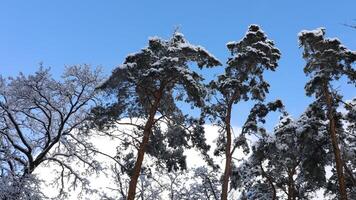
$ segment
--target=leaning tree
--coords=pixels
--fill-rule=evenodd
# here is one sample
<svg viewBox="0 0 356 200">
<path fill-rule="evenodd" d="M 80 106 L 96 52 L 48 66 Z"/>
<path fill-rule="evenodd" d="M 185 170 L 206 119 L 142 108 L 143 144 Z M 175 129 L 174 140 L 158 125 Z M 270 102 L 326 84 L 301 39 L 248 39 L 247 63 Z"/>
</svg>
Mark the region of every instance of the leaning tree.
<svg viewBox="0 0 356 200">
<path fill-rule="evenodd" d="M 342 77 L 346 77 L 350 84 L 355 85 L 356 81 L 355 60 L 356 62 L 356 52 L 348 49 L 336 38 L 325 38 L 325 28 L 321 28 L 311 31 L 303 31 L 298 35 L 299 37 L 300 46 L 303 47 L 303 57 L 306 61 L 306 65 L 304 69 L 305 74 L 310 77 L 310 81 L 306 84 L 305 89 L 308 96 L 315 95 L 317 101 L 321 102 L 324 106 L 329 123 L 329 133 L 334 155 L 340 199 L 346 200 L 347 198 L 343 161 L 340 149 L 340 142 L 338 136 L 340 133 L 337 132 L 339 122 L 339 118 L 336 110 L 342 101 L 342 98 L 338 91 L 334 90 L 333 84 Z"/>
<path fill-rule="evenodd" d="M 245 36 L 239 42 L 228 42 L 227 47 L 231 53 L 231 57 L 228 59 L 224 74 L 218 76 L 217 80 L 212 81 L 210 84 L 213 94 L 216 95 L 216 101 L 206 110 L 213 118 L 214 123 L 221 127 L 221 131 L 218 140 L 218 147 L 214 154 L 219 155 L 224 153 L 225 157 L 225 166 L 222 186 L 221 199 L 226 200 L 228 196 L 228 189 L 231 173 L 233 153 L 237 148 L 247 144 L 244 134 L 238 136 L 235 141 L 232 141 L 233 136 L 233 132 L 231 124 L 232 113 L 234 105 L 242 101 L 247 101 L 250 99 L 258 101 L 263 101 L 269 89 L 269 85 L 264 79 L 263 74 L 265 70 L 275 70 L 277 66 L 277 62 L 280 57 L 280 52 L 275 46 L 273 41 L 269 40 L 263 31 L 256 25 L 250 25 Z"/>
<path fill-rule="evenodd" d="M 131 200 L 135 199 L 136 187 L 141 171 L 145 169 L 142 165 L 146 153 L 156 158 L 157 164 L 166 166 L 170 170 L 182 169 L 186 168 L 184 152 L 184 148 L 197 147 L 206 155 L 209 147 L 205 142 L 203 124 L 203 120 L 197 120 L 184 114 L 177 103 L 179 101 L 190 103 L 192 107 L 203 107 L 206 90 L 202 82 L 203 78 L 190 68 L 195 64 L 200 68 L 220 65 L 219 61 L 202 47 L 191 45 L 181 33 L 176 32 L 170 40 L 164 40 L 156 37 L 149 39 L 148 46 L 137 53 L 131 54 L 126 57 L 124 64 L 115 69 L 109 79 L 104 82 L 98 89 L 106 93 L 107 103 L 93 110 L 94 122 L 100 130 L 109 130 L 114 127 L 126 125 L 132 128 L 128 131 L 120 132 L 123 143 L 121 152 L 130 152 L 125 155 L 118 155 L 115 159 L 124 160 L 126 164 L 122 164 L 122 168 L 126 168 L 130 177 L 127 199 Z M 129 145 L 134 147 L 128 150 Z"/>
<path fill-rule="evenodd" d="M 96 94 L 95 88 L 100 80 L 99 71 L 92 71 L 89 66 L 73 66 L 67 67 L 59 82 L 52 77 L 49 70 L 42 67 L 33 75 L 20 74 L 16 77 L 6 79 L 0 77 L 0 185 L 0 199 L 26 199 L 33 198 L 32 193 L 38 194 L 38 187 L 33 184 L 38 182 L 34 174 L 39 166 L 53 163 L 61 168 L 58 179 L 61 187 L 60 194 L 64 194 L 63 188 L 67 178 L 72 177 L 74 187 L 80 183 L 84 186 L 88 183 L 78 170 L 70 166 L 70 162 L 76 159 L 82 162 L 89 169 L 97 169 L 98 164 L 91 159 L 92 154 L 89 150 L 90 145 L 87 141 L 88 132 L 80 130 L 86 122 L 86 118 Z"/>
</svg>

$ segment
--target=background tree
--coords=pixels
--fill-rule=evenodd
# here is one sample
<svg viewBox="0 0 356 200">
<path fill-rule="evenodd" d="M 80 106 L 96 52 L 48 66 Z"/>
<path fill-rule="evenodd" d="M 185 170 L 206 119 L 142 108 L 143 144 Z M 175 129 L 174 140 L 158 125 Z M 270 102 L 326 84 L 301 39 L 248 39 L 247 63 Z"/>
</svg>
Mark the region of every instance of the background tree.
<svg viewBox="0 0 356 200">
<path fill-rule="evenodd" d="M 220 196 L 220 191 L 221 193 L 220 186 L 221 184 L 218 173 L 214 169 L 210 169 L 210 167 L 202 166 L 192 169 L 192 173 L 189 177 L 192 182 L 189 186 L 185 195 L 185 199 L 199 199 L 214 200 L 218 200 Z"/>
<path fill-rule="evenodd" d="M 70 162 L 74 160 L 80 161 L 89 170 L 94 169 L 98 169 L 98 164 L 91 159 L 92 154 L 87 148 L 91 145 L 86 140 L 88 133 L 80 130 L 86 122 L 86 114 L 92 105 L 91 101 L 95 99 L 95 88 L 100 80 L 99 71 L 91 71 L 88 65 L 67 67 L 60 82 L 51 77 L 49 70 L 42 67 L 33 75 L 25 76 L 23 73 L 16 77 L 5 79 L 0 77 L 0 174 L 2 189 L 8 192 L 1 191 L 2 195 L 7 194 L 12 194 L 1 199 L 27 199 L 30 194 L 30 190 L 38 194 L 38 187 L 32 184 L 38 183 L 33 173 L 38 166 L 51 163 L 59 166 L 61 170 L 58 178 L 61 188 L 60 195 L 64 195 L 64 189 L 65 178 L 74 177 L 72 183 L 73 187 L 80 183 L 84 186 L 88 184 L 87 180 L 79 173 L 77 169 L 71 167 Z"/>
<path fill-rule="evenodd" d="M 232 184 L 233 188 L 242 188 L 245 192 L 245 198 L 250 199 L 276 199 L 280 198 L 295 199 L 307 199 L 311 197 L 310 194 L 323 187 L 326 182 L 325 171 L 325 167 L 328 163 L 328 138 L 324 136 L 326 129 L 325 119 L 319 118 L 322 110 L 313 104 L 307 110 L 298 120 L 294 120 L 286 113 L 283 114 L 278 125 L 275 127 L 273 135 L 267 134 L 263 135 L 253 146 L 251 156 L 233 171 Z"/>
<path fill-rule="evenodd" d="M 354 63 L 356 59 L 356 53 L 348 49 L 337 39 L 325 38 L 325 29 L 321 28 L 312 31 L 302 31 L 299 35 L 300 46 L 303 47 L 303 57 L 306 61 L 306 65 L 304 68 L 304 73 L 312 79 L 306 84 L 305 88 L 308 96 L 315 95 L 316 99 L 324 105 L 324 108 L 327 112 L 329 123 L 329 132 L 334 154 L 339 190 L 340 199 L 345 200 L 347 199 L 347 194 L 345 182 L 345 177 L 343 167 L 343 162 L 340 147 L 340 139 L 337 131 L 338 125 L 336 109 L 339 105 L 341 97 L 333 88 L 333 82 L 340 79 L 344 75 L 351 84 L 355 85 L 356 81 L 356 72 L 354 67 Z"/>
<path fill-rule="evenodd" d="M 169 200 L 185 200 L 196 199 L 215 200 L 219 200 L 220 186 L 220 182 L 218 174 L 215 170 L 210 169 L 205 166 L 199 166 L 199 167 L 186 170 L 182 172 L 175 172 L 167 174 L 169 181 L 161 181 L 163 182 L 167 182 L 168 187 L 167 188 L 169 192 Z"/>
<path fill-rule="evenodd" d="M 344 137 L 342 141 L 343 142 L 342 146 L 343 146 L 342 152 L 343 152 L 344 167 L 346 172 L 346 185 L 349 189 L 350 193 L 349 192 L 350 199 L 352 199 L 356 198 L 356 172 L 352 169 L 356 169 L 356 98 L 355 98 L 349 102 L 344 106 L 346 110 L 346 112 L 344 116 L 343 117 L 344 127 L 345 125 Z"/>
<path fill-rule="evenodd" d="M 217 144 L 219 144 L 215 153 L 217 155 L 224 153 L 225 157 L 225 166 L 222 185 L 221 199 L 226 200 L 228 196 L 228 192 L 229 180 L 231 175 L 232 159 L 233 154 L 237 147 L 246 146 L 247 145 L 245 136 L 242 134 L 236 137 L 235 141 L 232 141 L 233 135 L 233 131 L 231 125 L 231 115 L 234 105 L 241 101 L 247 101 L 250 99 L 259 101 L 263 101 L 268 92 L 269 84 L 264 80 L 263 73 L 266 70 L 275 70 L 277 66 L 277 62 L 280 57 L 280 51 L 274 46 L 274 42 L 268 39 L 258 25 L 250 25 L 246 34 L 239 42 L 228 42 L 227 47 L 231 53 L 231 57 L 228 59 L 224 74 L 218 76 L 217 80 L 211 82 L 210 85 L 214 95 L 216 95 L 216 101 L 213 105 L 209 107 L 207 112 L 213 116 L 213 120 L 221 129 Z"/>
<path fill-rule="evenodd" d="M 206 90 L 201 82 L 203 78 L 198 74 L 190 69 L 189 65 L 196 63 L 199 68 L 220 65 L 219 61 L 202 47 L 189 44 L 184 38 L 182 34 L 176 32 L 170 40 L 165 40 L 158 38 L 151 38 L 147 47 L 136 53 L 126 57 L 124 64 L 113 71 L 110 77 L 99 89 L 106 92 L 109 98 L 108 104 L 97 108 L 93 112 L 96 117 L 96 123 L 100 129 L 121 125 L 119 119 L 129 119 L 127 124 L 134 129 L 129 134 L 125 133 L 123 139 L 134 146 L 127 161 L 132 163 L 129 173 L 131 177 L 127 199 L 133 200 L 135 196 L 137 183 L 142 167 L 145 152 L 157 158 L 158 163 L 164 163 L 169 170 L 182 168 L 186 167 L 183 149 L 193 145 L 206 153 L 209 147 L 205 144 L 204 131 L 202 127 L 203 122 L 184 115 L 175 102 L 181 100 L 189 103 L 193 106 L 199 107 L 203 106 Z M 162 124 L 166 125 L 166 129 L 161 128 Z M 129 145 L 123 147 L 127 151 Z M 137 157 L 133 156 L 136 151 Z"/>
</svg>

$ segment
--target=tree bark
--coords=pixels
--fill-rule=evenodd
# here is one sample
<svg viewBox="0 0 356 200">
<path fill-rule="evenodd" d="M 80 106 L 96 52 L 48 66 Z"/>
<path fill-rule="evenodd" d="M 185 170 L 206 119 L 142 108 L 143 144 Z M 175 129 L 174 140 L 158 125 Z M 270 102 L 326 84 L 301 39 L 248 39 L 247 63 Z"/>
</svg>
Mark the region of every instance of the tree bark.
<svg viewBox="0 0 356 200">
<path fill-rule="evenodd" d="M 352 172 L 348 167 L 345 162 L 343 162 L 344 168 L 346 172 L 349 176 L 354 187 L 356 187 L 356 181 L 354 176 Z"/>
<path fill-rule="evenodd" d="M 134 166 L 133 172 L 131 176 L 127 198 L 127 200 L 134 200 L 135 198 L 137 184 L 139 175 L 140 175 L 142 165 L 144 158 L 144 156 L 151 132 L 152 132 L 152 126 L 153 126 L 155 122 L 155 118 L 154 118 L 158 108 L 162 94 L 160 93 L 156 99 L 154 104 L 151 108 L 149 112 L 149 117 L 145 125 L 143 132 L 143 138 L 138 151 L 137 155 L 137 159 Z"/>
<path fill-rule="evenodd" d="M 336 125 L 333 110 L 333 100 L 328 88 L 327 84 L 325 82 L 323 90 L 325 99 L 327 104 L 328 111 L 329 127 L 330 137 L 332 144 L 334 154 L 335 158 L 336 168 L 338 180 L 339 188 L 340 199 L 343 200 L 347 200 L 347 195 L 345 182 L 345 178 L 343 170 L 343 162 L 342 160 L 339 146 L 338 141 L 336 129 Z"/>
<path fill-rule="evenodd" d="M 207 175 L 205 178 L 206 178 L 209 184 L 209 186 L 212 192 L 213 196 L 215 200 L 218 200 L 218 198 L 212 184 L 210 179 Z"/>
<path fill-rule="evenodd" d="M 293 177 L 295 173 L 295 168 L 291 168 L 293 169 L 288 169 L 288 200 L 295 200 L 296 198 L 295 190 L 295 186 Z"/>
<path fill-rule="evenodd" d="M 272 189 L 272 193 L 273 197 L 272 195 L 272 200 L 276 200 L 276 189 L 273 183 L 273 181 L 271 177 L 267 174 L 263 168 L 262 163 L 261 161 L 260 164 L 260 168 L 262 172 L 262 176 L 266 178 Z"/>
<path fill-rule="evenodd" d="M 231 121 L 231 117 L 232 103 L 231 103 L 228 105 L 227 112 L 225 119 L 225 123 L 226 129 L 225 128 L 227 140 L 225 152 L 226 161 L 225 164 L 225 169 L 223 179 L 222 191 L 221 196 L 221 200 L 227 200 L 228 194 L 228 190 L 229 180 L 231 172 L 231 163 L 232 159 L 231 150 L 232 137 L 230 121 Z"/>
</svg>

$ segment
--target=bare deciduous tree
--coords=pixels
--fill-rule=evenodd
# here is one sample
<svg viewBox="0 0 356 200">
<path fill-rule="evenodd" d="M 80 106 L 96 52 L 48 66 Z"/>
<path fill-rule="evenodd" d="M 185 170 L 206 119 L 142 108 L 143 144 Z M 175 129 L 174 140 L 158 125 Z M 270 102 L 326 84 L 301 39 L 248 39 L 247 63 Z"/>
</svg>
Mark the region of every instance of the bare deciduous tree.
<svg viewBox="0 0 356 200">
<path fill-rule="evenodd" d="M 84 164 L 89 169 L 98 169 L 98 164 L 90 159 L 92 152 L 88 150 L 91 145 L 85 140 L 89 132 L 80 130 L 86 122 L 86 114 L 93 103 L 91 101 L 95 99 L 95 88 L 100 80 L 99 71 L 91 71 L 88 65 L 67 67 L 64 73 L 61 77 L 63 81 L 58 81 L 52 78 L 49 70 L 42 67 L 33 75 L 26 76 L 21 73 L 16 77 L 12 77 L 7 79 L 0 77 L 0 173 L 1 182 L 6 179 L 14 181 L 7 181 L 7 188 L 14 190 L 10 192 L 11 197 L 2 197 L 2 199 L 21 199 L 23 195 L 29 195 L 29 191 L 23 192 L 22 189 L 31 188 L 32 181 L 24 181 L 29 178 L 35 179 L 34 172 L 39 165 L 52 163 L 59 166 L 59 170 L 58 182 L 60 186 L 60 194 L 66 194 L 63 190 L 66 177 L 73 177 L 72 182 L 74 188 L 79 182 L 85 186 L 89 182 L 75 169 L 71 167 L 70 161 L 77 160 Z M 26 182 L 31 185 L 25 186 Z"/>
</svg>

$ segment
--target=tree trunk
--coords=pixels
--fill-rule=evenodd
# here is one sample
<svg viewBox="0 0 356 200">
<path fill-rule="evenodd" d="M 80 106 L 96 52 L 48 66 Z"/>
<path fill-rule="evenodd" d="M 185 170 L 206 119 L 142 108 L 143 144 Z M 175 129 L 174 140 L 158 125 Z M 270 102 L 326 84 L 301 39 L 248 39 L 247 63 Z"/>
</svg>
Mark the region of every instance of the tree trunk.
<svg viewBox="0 0 356 200">
<path fill-rule="evenodd" d="M 149 113 L 149 117 L 145 125 L 143 133 L 143 138 L 138 151 L 137 155 L 137 159 L 131 176 L 127 198 L 127 200 L 134 200 L 135 198 L 137 184 L 139 175 L 140 175 L 142 165 L 147 145 L 148 144 L 150 135 L 152 131 L 152 127 L 154 124 L 155 119 L 154 117 L 157 111 L 158 105 L 159 105 L 162 94 L 159 94 L 158 98 L 156 99 L 154 104 L 151 108 Z"/>
<path fill-rule="evenodd" d="M 209 186 L 212 192 L 213 196 L 215 200 L 218 200 L 218 198 L 212 184 L 210 179 L 207 175 L 205 178 L 207 179 Z"/>
<path fill-rule="evenodd" d="M 343 171 L 343 162 L 341 156 L 336 130 L 336 125 L 333 112 L 333 100 L 328 88 L 328 87 L 325 83 L 324 86 L 324 94 L 327 105 L 328 111 L 329 127 L 330 137 L 332 144 L 334 154 L 335 158 L 336 168 L 338 180 L 339 188 L 340 199 L 343 200 L 347 200 L 347 194 L 346 190 L 345 179 Z"/>
<path fill-rule="evenodd" d="M 291 168 L 293 169 L 288 169 L 288 200 L 294 200 L 296 199 L 295 186 L 295 185 L 293 177 L 295 173 L 295 168 Z"/>
<path fill-rule="evenodd" d="M 229 177 L 230 179 L 231 169 L 231 163 L 232 159 L 231 150 L 232 137 L 230 121 L 231 121 L 231 116 L 232 104 L 229 104 L 227 111 L 226 118 L 225 117 L 226 134 L 227 140 L 225 154 L 226 160 L 225 165 L 225 169 L 223 179 L 222 191 L 221 196 L 221 200 L 227 200 L 228 195 Z"/>
<path fill-rule="evenodd" d="M 262 172 L 262 176 L 266 178 L 272 189 L 272 193 L 273 197 L 272 195 L 272 200 L 276 200 L 276 189 L 273 183 L 273 181 L 271 177 L 267 174 L 263 168 L 262 163 L 261 161 L 260 164 L 260 168 Z"/>
<path fill-rule="evenodd" d="M 354 187 L 356 187 L 356 181 L 354 176 L 352 172 L 347 166 L 345 162 L 343 162 L 344 168 L 346 172 L 349 176 Z"/>
</svg>

